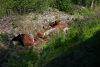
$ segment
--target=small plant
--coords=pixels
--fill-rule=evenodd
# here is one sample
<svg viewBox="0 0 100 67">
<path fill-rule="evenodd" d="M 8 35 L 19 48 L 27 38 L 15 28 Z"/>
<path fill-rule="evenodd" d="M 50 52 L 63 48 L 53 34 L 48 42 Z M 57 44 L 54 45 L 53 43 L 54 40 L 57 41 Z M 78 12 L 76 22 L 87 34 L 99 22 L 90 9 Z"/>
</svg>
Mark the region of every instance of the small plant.
<svg viewBox="0 0 100 67">
<path fill-rule="evenodd" d="M 13 20 L 12 22 L 12 26 L 13 28 L 17 28 L 18 26 L 17 22 Z"/>
<path fill-rule="evenodd" d="M 4 33 L 0 33 L 0 42 L 5 40 L 8 39 L 9 36 L 8 35 Z"/>
<path fill-rule="evenodd" d="M 79 18 L 75 18 L 74 21 L 77 22 L 81 19 L 78 17 Z"/>
<path fill-rule="evenodd" d="M 38 16 L 36 15 L 34 15 L 33 20 L 38 20 Z"/>
<path fill-rule="evenodd" d="M 57 19 L 58 17 L 56 14 L 55 18 Z"/>
<path fill-rule="evenodd" d="M 68 12 L 69 14 L 74 15 L 74 13 L 75 15 L 74 10 L 72 10 Z"/>
</svg>

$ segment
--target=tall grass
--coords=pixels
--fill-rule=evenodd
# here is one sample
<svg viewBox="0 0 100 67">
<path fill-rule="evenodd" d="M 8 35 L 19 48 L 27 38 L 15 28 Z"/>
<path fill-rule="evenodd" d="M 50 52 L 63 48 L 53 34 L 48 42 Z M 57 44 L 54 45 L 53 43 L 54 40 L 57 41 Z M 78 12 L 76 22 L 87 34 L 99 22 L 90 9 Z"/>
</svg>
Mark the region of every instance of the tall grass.
<svg viewBox="0 0 100 67">
<path fill-rule="evenodd" d="M 65 11 L 65 12 L 70 10 L 71 5 L 71 1 L 69 0 L 65 1 L 67 0 L 58 0 L 60 1 L 56 0 L 28 0 L 30 1 L 24 0 L 15 0 L 17 1 L 13 0 L 6 0 L 8 1 L 4 0 L 1 0 L 0 3 L 1 4 L 0 7 L 1 11 L 0 9 L 0 17 L 4 16 L 5 15 L 9 16 L 10 15 L 20 14 L 24 14 L 32 12 L 40 12 L 45 10 L 49 8 L 49 7 L 56 8 L 60 10 Z"/>
<path fill-rule="evenodd" d="M 87 15 L 87 17 L 96 16 L 94 12 L 86 8 L 81 8 L 83 9 L 76 10 L 75 9 L 74 14 L 79 14 L 86 17 Z"/>
<path fill-rule="evenodd" d="M 36 51 L 33 50 L 33 47 L 29 48 L 27 48 L 27 47 L 23 49 L 24 48 L 18 49 L 20 47 L 15 46 L 17 47 L 12 47 L 15 48 L 10 50 L 14 50 L 8 54 L 10 54 L 10 58 L 9 56 L 10 60 L 10 62 L 9 63 L 5 63 L 6 66 L 9 67 L 34 67 L 34 63 L 35 65 L 37 58 L 38 60 L 38 55 Z"/>
</svg>

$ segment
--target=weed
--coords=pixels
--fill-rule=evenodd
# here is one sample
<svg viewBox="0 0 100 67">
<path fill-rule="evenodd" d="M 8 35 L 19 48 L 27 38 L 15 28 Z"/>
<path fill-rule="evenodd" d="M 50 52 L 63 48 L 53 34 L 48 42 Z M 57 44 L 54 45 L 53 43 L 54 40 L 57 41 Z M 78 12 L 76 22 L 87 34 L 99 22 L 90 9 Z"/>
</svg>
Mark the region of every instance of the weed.
<svg viewBox="0 0 100 67">
<path fill-rule="evenodd" d="M 34 15 L 33 20 L 38 20 L 38 16 L 36 15 Z"/>
<path fill-rule="evenodd" d="M 17 22 L 13 20 L 12 22 L 12 26 L 13 28 L 17 28 L 18 26 Z"/>
</svg>

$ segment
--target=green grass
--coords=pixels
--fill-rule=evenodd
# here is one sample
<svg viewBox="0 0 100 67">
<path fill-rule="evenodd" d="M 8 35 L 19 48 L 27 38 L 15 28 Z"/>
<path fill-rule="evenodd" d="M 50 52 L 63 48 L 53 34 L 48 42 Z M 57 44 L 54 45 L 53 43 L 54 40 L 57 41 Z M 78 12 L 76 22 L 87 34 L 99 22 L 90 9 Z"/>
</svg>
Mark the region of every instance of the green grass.
<svg viewBox="0 0 100 67">
<path fill-rule="evenodd" d="M 59 10 L 67 12 L 70 11 L 71 7 L 70 9 L 72 3 L 71 2 L 70 0 L 66 0 L 68 1 L 64 0 L 57 1 L 55 0 L 33 0 L 27 1 L 25 0 L 21 1 L 23 0 L 18 0 L 14 1 L 16 0 L 12 0 L 6 1 L 7 0 L 2 0 L 1 2 L 0 0 L 0 5 L 1 3 L 0 8 L 1 8 L 0 13 L 0 18 L 3 18 L 1 17 L 6 15 L 9 16 L 11 15 L 22 14 L 20 15 L 25 14 L 32 12 L 40 12 L 40 13 L 45 10 L 46 10 L 50 7 L 59 9 Z"/>
<path fill-rule="evenodd" d="M 45 67 L 43 66 L 50 67 L 63 67 L 59 65 L 64 63 L 65 62 L 60 62 L 64 60 L 60 59 L 59 61 L 54 60 L 54 64 L 52 60 L 56 58 L 54 57 L 56 57 L 66 52 L 69 52 L 73 47 L 81 45 L 80 43 L 82 43 L 93 36 L 94 36 L 97 31 L 100 31 L 100 23 L 99 22 L 100 20 L 96 20 L 98 19 L 94 20 L 96 21 L 84 23 L 73 24 L 72 28 L 69 29 L 71 30 L 69 30 L 67 35 L 66 36 L 66 37 L 62 35 L 60 35 L 57 37 L 53 38 L 50 42 L 49 44 L 48 42 L 48 49 L 47 47 L 45 51 L 44 49 L 45 54 L 44 55 L 46 56 L 42 57 L 41 57 L 39 66 L 37 67 Z M 80 58 L 77 57 L 78 59 L 76 60 L 79 62 L 82 61 L 85 59 L 81 57 L 83 56 L 78 57 Z M 87 40 L 88 45 L 89 44 L 90 46 L 87 47 L 89 47 L 91 48 L 92 50 L 91 43 L 88 43 L 88 42 Z M 52 63 L 50 66 L 48 65 L 45 65 L 48 63 Z M 83 45 L 83 49 L 81 50 L 86 50 L 84 48 L 84 43 Z M 90 42 L 92 42 L 93 42 L 93 45 L 95 45 L 95 43 L 92 41 L 89 41 Z M 65 63 L 65 67 L 66 67 L 66 63 Z M 100 61 L 99 59 L 97 62 Z M 98 40 L 97 43 L 99 43 Z M 80 49 L 80 47 L 77 48 Z M 88 55 L 87 52 L 86 55 Z M 99 54 L 96 55 L 99 56 Z M 74 56 L 76 57 L 78 55 Z M 93 57 L 97 58 L 94 56 L 93 56 Z M 79 64 L 77 62 L 75 63 Z M 78 61 L 78 60 L 79 59 L 79 60 L 81 61 Z M 57 66 L 55 65 L 58 64 Z M 54 65 L 56 66 L 51 66 Z M 87 51 L 83 51 L 85 52 Z M 64 55 L 66 55 L 65 53 Z M 74 67 L 73 65 L 72 67 Z M 80 67 L 82 67 L 81 65 Z M 96 37 L 95 38 L 96 40 Z M 74 49 L 73 50 L 74 52 Z"/>
<path fill-rule="evenodd" d="M 97 31 L 93 36 L 84 41 L 80 43 L 75 45 L 76 44 L 72 45 L 72 46 L 70 49 L 66 49 L 66 51 L 60 55 L 53 59 L 43 66 L 39 66 L 42 67 L 85 67 L 83 66 L 88 67 L 99 67 L 100 63 L 99 65 L 100 60 L 99 55 L 100 57 L 100 40 L 99 42 L 100 38 L 100 31 Z"/>
<path fill-rule="evenodd" d="M 14 49 L 9 49 L 14 51 L 10 52 L 10 58 L 9 56 L 10 60 L 10 63 L 5 63 L 7 67 L 19 67 L 17 66 L 22 67 L 24 66 L 25 67 L 31 67 L 32 66 L 33 67 L 36 62 L 36 61 L 38 57 L 37 55 L 38 55 L 36 51 L 33 50 L 33 47 L 29 48 L 25 47 L 27 48 L 20 48 L 16 46 L 13 46 Z"/>
<path fill-rule="evenodd" d="M 94 12 L 86 8 L 82 8 L 73 12 L 76 14 L 80 14 L 80 15 L 89 17 L 92 16 L 96 16 Z"/>
<path fill-rule="evenodd" d="M 33 20 L 38 20 L 38 16 L 36 15 L 34 15 Z"/>
<path fill-rule="evenodd" d="M 69 49 L 71 49 L 73 47 L 77 46 L 77 44 L 79 44 L 85 41 L 91 37 L 96 33 L 96 31 L 100 30 L 100 23 L 99 22 L 100 20 L 96 20 L 92 22 L 83 23 L 73 24 L 72 29 L 71 27 L 67 34 L 65 38 L 65 36 L 61 34 L 61 31 L 59 35 L 58 33 L 58 36 L 54 38 L 54 36 L 52 40 L 50 40 L 49 44 L 48 42 L 48 47 L 47 47 L 45 51 L 44 49 L 45 54 L 43 55 L 46 57 L 41 57 L 40 64 L 38 65 L 43 65 L 39 67 L 41 67 L 45 65 L 47 63 L 48 63 L 54 59 L 54 58 L 67 51 L 69 51 Z M 56 61 L 55 65 L 57 63 Z M 44 63 L 41 63 L 42 62 Z"/>
<path fill-rule="evenodd" d="M 13 29 L 18 27 L 18 26 L 17 22 L 13 20 L 12 23 L 12 25 Z"/>
</svg>

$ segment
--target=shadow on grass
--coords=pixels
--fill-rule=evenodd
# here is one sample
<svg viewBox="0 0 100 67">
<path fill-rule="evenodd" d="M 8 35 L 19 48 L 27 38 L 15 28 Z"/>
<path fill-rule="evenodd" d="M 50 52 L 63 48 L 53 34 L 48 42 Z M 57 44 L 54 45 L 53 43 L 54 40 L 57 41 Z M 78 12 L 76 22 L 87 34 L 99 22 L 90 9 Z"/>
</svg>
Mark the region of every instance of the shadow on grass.
<svg viewBox="0 0 100 67">
<path fill-rule="evenodd" d="M 99 67 L 100 66 L 99 62 L 100 64 L 100 31 L 99 31 L 95 33 L 96 34 L 82 43 L 79 44 L 74 47 L 73 47 L 68 51 L 67 51 L 61 55 L 57 57 L 48 63 L 44 66 L 42 67 Z"/>
<path fill-rule="evenodd" d="M 1 33 L 0 36 L 0 67 L 5 67 L 3 63 L 6 62 L 8 62 L 9 52 L 8 46 L 10 45 L 10 40 L 8 39 L 12 36 L 10 34 L 6 33 Z"/>
</svg>

